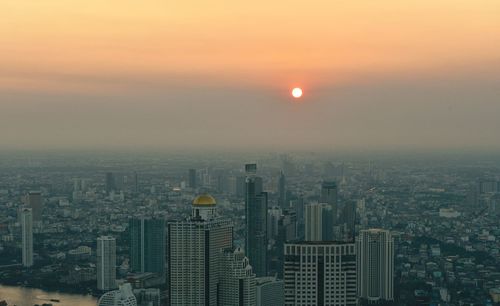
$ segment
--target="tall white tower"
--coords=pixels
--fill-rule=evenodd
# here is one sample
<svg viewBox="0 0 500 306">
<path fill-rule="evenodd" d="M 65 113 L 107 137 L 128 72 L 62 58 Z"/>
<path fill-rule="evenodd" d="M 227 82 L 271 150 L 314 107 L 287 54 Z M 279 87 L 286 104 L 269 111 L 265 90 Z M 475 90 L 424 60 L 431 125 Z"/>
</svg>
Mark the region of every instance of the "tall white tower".
<svg viewBox="0 0 500 306">
<path fill-rule="evenodd" d="M 33 214 L 31 208 L 23 208 L 21 211 L 22 236 L 22 262 L 24 267 L 31 267 L 33 264 Z"/>
<path fill-rule="evenodd" d="M 192 215 L 189 219 L 178 221 L 172 221 L 168 223 L 168 257 L 168 279 L 170 304 L 179 306 L 200 305 L 214 306 L 218 305 L 221 274 L 221 263 L 223 259 L 223 250 L 233 248 L 233 221 L 216 216 L 216 200 L 209 195 L 205 194 L 195 198 L 192 204 Z"/>
<path fill-rule="evenodd" d="M 387 300 L 386 301 L 393 300 L 394 255 L 394 241 L 389 231 L 380 229 L 370 229 L 368 230 L 362 230 L 356 240 L 356 245 L 358 272 L 358 294 L 360 298 L 372 302 Z"/>
<path fill-rule="evenodd" d="M 104 291 L 111 290 L 116 288 L 116 241 L 114 237 L 108 236 L 102 236 L 97 238 L 97 288 Z"/>
</svg>

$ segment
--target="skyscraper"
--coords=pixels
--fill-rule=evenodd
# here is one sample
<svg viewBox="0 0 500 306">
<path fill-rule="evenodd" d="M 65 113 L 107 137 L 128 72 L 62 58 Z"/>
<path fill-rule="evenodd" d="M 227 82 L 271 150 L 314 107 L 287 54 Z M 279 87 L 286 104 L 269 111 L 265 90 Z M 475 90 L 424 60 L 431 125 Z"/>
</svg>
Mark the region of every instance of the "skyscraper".
<svg viewBox="0 0 500 306">
<path fill-rule="evenodd" d="M 356 291 L 356 260 L 354 243 L 326 242 L 301 242 L 297 243 L 290 243 L 285 245 L 284 288 L 286 306 L 306 306 L 310 305 L 325 306 L 353 306 L 357 305 Z"/>
<path fill-rule="evenodd" d="M 151 272 L 156 273 L 162 277 L 165 273 L 165 264 L 166 256 L 165 252 L 166 248 L 166 234 L 165 236 L 166 227 L 165 220 L 159 219 L 148 219 L 143 218 L 139 219 L 132 219 L 129 221 L 130 239 L 130 267 L 133 272 Z"/>
<path fill-rule="evenodd" d="M 28 207 L 32 209 L 33 222 L 41 222 L 42 220 L 43 206 L 43 201 L 42 197 L 41 192 L 37 191 L 30 191 L 27 196 L 27 203 Z"/>
<path fill-rule="evenodd" d="M 305 206 L 305 241 L 329 241 L 333 240 L 332 208 L 329 204 L 323 203 L 312 203 Z"/>
<path fill-rule="evenodd" d="M 119 286 L 118 290 L 109 291 L 102 295 L 98 301 L 98 306 L 137 306 L 138 304 L 135 296 L 133 293 L 132 286 L 128 283 Z"/>
<path fill-rule="evenodd" d="M 247 175 L 246 182 L 245 202 L 246 220 L 246 235 L 245 251 L 258 278 L 259 277 L 267 275 L 267 208 L 268 200 L 267 193 L 262 191 L 263 187 L 262 178 L 256 176 L 256 164 L 247 164 L 245 167 Z"/>
<path fill-rule="evenodd" d="M 108 236 L 102 236 L 97 238 L 97 288 L 104 291 L 111 290 L 116 288 L 116 241 L 114 237 Z"/>
<path fill-rule="evenodd" d="M 394 269 L 394 239 L 389 231 L 380 229 L 370 229 L 368 230 L 362 230 L 356 240 L 356 245 L 358 273 L 358 294 L 360 298 L 369 302 L 390 301 L 394 299 L 393 287 Z"/>
<path fill-rule="evenodd" d="M 332 208 L 332 215 L 333 219 L 332 221 L 334 226 L 337 225 L 338 201 L 337 196 L 338 198 L 338 192 L 337 185 L 335 182 L 331 181 L 324 181 L 321 185 L 321 191 L 320 202 L 329 204 Z"/>
<path fill-rule="evenodd" d="M 33 216 L 31 208 L 23 208 L 21 211 L 22 238 L 22 262 L 24 267 L 31 267 L 33 264 Z"/>
<path fill-rule="evenodd" d="M 108 194 L 111 192 L 116 190 L 116 184 L 114 174 L 111 172 L 107 172 L 105 176 L 105 189 Z"/>
<path fill-rule="evenodd" d="M 192 213 L 190 218 L 180 221 L 172 221 L 168 223 L 168 257 L 168 285 L 170 305 L 186 306 L 191 305 L 200 305 L 215 306 L 218 302 L 218 294 L 220 286 L 221 268 L 221 262 L 223 258 L 223 250 L 233 248 L 233 226 L 232 221 L 218 216 L 216 212 L 216 202 L 214 198 L 206 193 L 195 198 L 192 204 Z"/>
<path fill-rule="evenodd" d="M 221 264 L 221 272 L 219 296 L 219 306 L 231 306 L 235 305 L 244 306 L 256 306 L 256 286 L 255 275 L 253 272 L 248 259 L 241 248 L 238 248 L 234 250 L 229 249 L 224 251 Z"/>
<path fill-rule="evenodd" d="M 196 170 L 197 169 L 189 169 L 188 172 L 188 181 L 189 187 L 195 189 L 197 187 Z"/>
<path fill-rule="evenodd" d="M 280 208 L 284 209 L 288 208 L 288 204 L 286 200 L 286 180 L 283 171 L 280 172 L 280 173 L 278 185 L 278 204 Z"/>
</svg>

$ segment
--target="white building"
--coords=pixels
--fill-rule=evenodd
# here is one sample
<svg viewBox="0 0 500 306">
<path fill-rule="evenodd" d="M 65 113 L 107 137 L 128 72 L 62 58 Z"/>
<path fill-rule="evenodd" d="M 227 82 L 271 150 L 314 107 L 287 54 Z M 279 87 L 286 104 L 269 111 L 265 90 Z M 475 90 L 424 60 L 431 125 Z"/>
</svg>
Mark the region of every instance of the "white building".
<svg viewBox="0 0 500 306">
<path fill-rule="evenodd" d="M 235 250 L 226 250 L 223 254 L 221 265 L 220 285 L 219 306 L 231 306 L 235 305 L 246 306 L 256 306 L 256 287 L 255 275 L 244 252 L 240 247 Z"/>
<path fill-rule="evenodd" d="M 285 306 L 292 306 L 323 305 L 336 306 L 353 306 L 357 305 L 356 287 L 356 264 L 355 247 L 354 243 L 328 242 L 301 242 L 285 244 L 284 283 Z"/>
<path fill-rule="evenodd" d="M 278 280 L 274 277 L 262 277 L 260 278 L 256 278 L 256 293 L 257 297 L 256 306 L 284 306 L 284 285 L 283 280 Z"/>
<path fill-rule="evenodd" d="M 356 245 L 358 272 L 358 296 L 362 299 L 372 302 L 383 301 L 390 301 L 394 299 L 393 294 L 394 260 L 394 240 L 389 231 L 380 229 L 371 229 L 367 230 L 362 230 L 356 240 Z"/>
<path fill-rule="evenodd" d="M 128 283 L 126 283 L 122 285 L 121 284 L 118 290 L 109 291 L 102 296 L 101 297 L 98 302 L 98 306 L 138 306 L 136 299 L 133 293 L 131 285 Z"/>
<path fill-rule="evenodd" d="M 22 262 L 24 267 L 30 267 L 34 264 L 33 257 L 33 214 L 31 208 L 23 208 L 21 211 L 22 238 Z"/>
<path fill-rule="evenodd" d="M 216 213 L 216 200 L 209 195 L 205 194 L 195 198 L 192 204 L 192 216 L 187 220 L 168 222 L 168 253 L 167 257 L 168 263 L 169 291 L 170 305 L 184 306 L 193 305 L 205 305 L 216 306 L 218 302 L 218 296 L 221 272 L 222 250 L 233 249 L 233 225 L 231 220 L 220 218 Z"/>
<path fill-rule="evenodd" d="M 108 236 L 102 236 L 97 239 L 97 288 L 100 290 L 111 290 L 116 288 L 116 241 L 114 237 Z"/>
<path fill-rule="evenodd" d="M 324 241 L 333 240 L 333 217 L 331 205 L 324 203 L 312 203 L 305 206 L 305 241 Z"/>
</svg>

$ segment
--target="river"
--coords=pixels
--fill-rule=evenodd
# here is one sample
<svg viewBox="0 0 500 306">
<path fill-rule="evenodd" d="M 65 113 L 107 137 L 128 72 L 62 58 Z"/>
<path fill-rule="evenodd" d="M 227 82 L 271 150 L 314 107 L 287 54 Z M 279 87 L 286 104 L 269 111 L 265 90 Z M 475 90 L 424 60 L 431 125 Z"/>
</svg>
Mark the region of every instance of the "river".
<svg viewBox="0 0 500 306">
<path fill-rule="evenodd" d="M 20 306 L 32 306 L 36 304 L 50 303 L 56 306 L 97 306 L 97 300 L 95 297 L 75 294 L 70 294 L 54 292 L 48 292 L 40 289 L 19 287 L 4 286 L 0 285 L 0 301 L 5 300 L 9 306 L 15 305 Z M 61 302 L 51 302 L 50 299 L 57 299 Z"/>
</svg>

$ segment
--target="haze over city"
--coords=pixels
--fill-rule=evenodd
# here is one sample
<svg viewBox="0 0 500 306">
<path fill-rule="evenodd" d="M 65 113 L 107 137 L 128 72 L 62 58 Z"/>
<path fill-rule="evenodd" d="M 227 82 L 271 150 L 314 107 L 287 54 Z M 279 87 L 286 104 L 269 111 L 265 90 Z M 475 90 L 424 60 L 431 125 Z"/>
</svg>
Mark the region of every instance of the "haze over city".
<svg viewBox="0 0 500 306">
<path fill-rule="evenodd" d="M 0 147 L 7 149 L 126 149 L 323 150 L 345 149 L 500 150 L 499 129 L 500 97 L 500 3 L 496 1 L 271 1 L 236 2 L 224 1 L 63 1 L 5 0 L 0 5 Z M 294 100 L 289 93 L 293 87 L 303 88 L 304 96 Z"/>
</svg>

